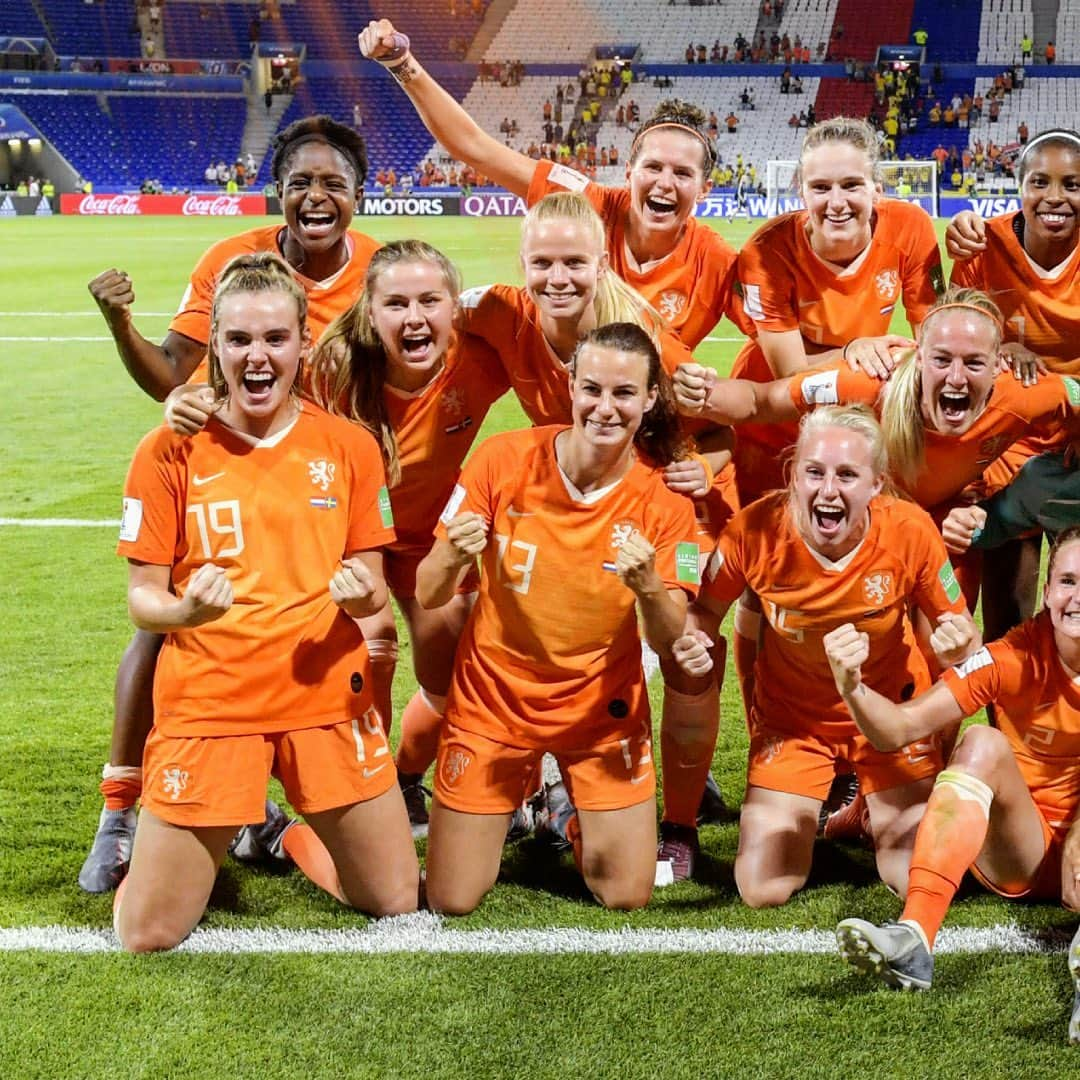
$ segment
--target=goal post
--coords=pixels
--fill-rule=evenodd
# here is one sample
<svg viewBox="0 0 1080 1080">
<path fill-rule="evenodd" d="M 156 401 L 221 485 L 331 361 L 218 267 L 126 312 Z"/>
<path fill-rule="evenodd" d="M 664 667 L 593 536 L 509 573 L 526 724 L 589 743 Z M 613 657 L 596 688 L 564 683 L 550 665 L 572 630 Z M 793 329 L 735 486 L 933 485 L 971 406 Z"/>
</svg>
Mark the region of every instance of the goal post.
<svg viewBox="0 0 1080 1080">
<path fill-rule="evenodd" d="M 879 163 L 883 191 L 886 196 L 900 198 L 918 203 L 933 216 L 938 216 L 938 168 L 934 160 L 890 160 Z M 766 215 L 770 217 L 803 207 L 796 181 L 797 161 L 769 160 L 766 169 Z"/>
</svg>

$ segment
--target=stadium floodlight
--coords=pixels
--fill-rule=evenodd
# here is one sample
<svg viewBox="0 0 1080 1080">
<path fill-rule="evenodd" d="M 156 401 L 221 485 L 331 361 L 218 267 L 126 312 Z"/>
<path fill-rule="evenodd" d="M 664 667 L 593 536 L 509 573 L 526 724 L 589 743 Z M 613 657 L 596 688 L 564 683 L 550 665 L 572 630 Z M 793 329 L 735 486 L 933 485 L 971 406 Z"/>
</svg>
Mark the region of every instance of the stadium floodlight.
<svg viewBox="0 0 1080 1080">
<path fill-rule="evenodd" d="M 915 202 L 936 217 L 939 209 L 938 168 L 934 160 L 890 160 L 879 163 L 883 193 L 887 196 Z M 766 214 L 770 217 L 802 207 L 795 180 L 798 161 L 769 160 L 766 167 Z"/>
</svg>

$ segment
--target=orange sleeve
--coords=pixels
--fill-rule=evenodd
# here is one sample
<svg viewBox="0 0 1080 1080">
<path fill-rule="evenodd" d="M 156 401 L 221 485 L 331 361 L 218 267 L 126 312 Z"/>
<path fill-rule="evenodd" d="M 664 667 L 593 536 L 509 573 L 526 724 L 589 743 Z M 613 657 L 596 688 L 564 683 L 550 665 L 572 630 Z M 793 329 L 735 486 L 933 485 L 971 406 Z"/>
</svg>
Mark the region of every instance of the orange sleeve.
<svg viewBox="0 0 1080 1080">
<path fill-rule="evenodd" d="M 493 502 L 494 482 L 498 458 L 492 447 L 493 439 L 488 439 L 478 447 L 467 463 L 435 527 L 435 538 L 447 540 L 446 526 L 459 514 L 467 512 L 477 513 L 490 524 L 493 520 L 495 508 Z"/>
<path fill-rule="evenodd" d="M 966 602 L 942 538 L 929 515 L 922 511 L 904 527 L 904 535 L 890 539 L 904 543 L 910 553 L 906 560 L 908 565 L 917 568 L 915 585 L 912 594 L 916 604 L 934 626 L 939 616 L 946 612 L 961 613 L 965 610 Z"/>
<path fill-rule="evenodd" d="M 980 288 L 985 289 L 988 284 L 986 280 L 983 256 L 979 254 L 970 259 L 953 263 L 950 278 L 950 283 L 955 286 L 969 288 Z"/>
<path fill-rule="evenodd" d="M 795 408 L 802 415 L 821 405 L 860 403 L 873 406 L 880 395 L 885 384 L 860 370 L 852 372 L 845 361 L 839 361 L 797 373 L 789 378 L 788 390 Z"/>
<path fill-rule="evenodd" d="M 393 542 L 397 538 L 393 527 L 393 517 L 381 453 L 377 443 L 372 435 L 358 426 L 350 425 L 346 430 L 353 436 L 344 448 L 350 469 L 349 506 L 349 518 L 345 549 L 346 554 L 381 548 Z"/>
<path fill-rule="evenodd" d="M 181 536 L 181 524 L 178 511 L 181 495 L 177 488 L 176 470 L 170 461 L 170 449 L 173 438 L 165 427 L 150 432 L 142 439 L 131 462 L 124 487 L 123 510 L 117 552 L 120 556 L 149 564 L 172 567 L 175 563 L 177 546 Z"/>
<path fill-rule="evenodd" d="M 729 605 L 738 599 L 747 586 L 747 568 L 743 565 L 742 534 L 746 518 L 741 512 L 732 521 L 721 535 L 715 550 L 708 560 L 705 571 L 705 578 L 701 590 L 702 594 L 722 605 Z"/>
<path fill-rule="evenodd" d="M 646 516 L 646 526 L 650 534 L 646 537 L 655 550 L 655 567 L 667 589 L 682 588 L 692 599 L 697 596 L 700 584 L 699 565 L 699 545 L 696 539 L 698 529 L 692 501 L 682 496 L 677 496 L 673 499 L 663 501 L 658 509 L 657 519 L 652 523 Z"/>
<path fill-rule="evenodd" d="M 217 278 L 222 268 L 232 257 L 250 249 L 243 243 L 238 243 L 239 237 L 232 237 L 215 243 L 202 255 L 192 272 L 177 312 L 170 323 L 169 331 L 178 333 L 204 344 L 209 340 L 210 317 Z"/>
<path fill-rule="evenodd" d="M 906 246 L 906 254 L 902 274 L 903 278 L 902 295 L 905 310 L 910 324 L 915 327 L 921 323 L 944 289 L 944 279 L 940 253 L 932 219 L 917 206 L 910 206 L 903 214 L 904 221 L 903 236 Z"/>
<path fill-rule="evenodd" d="M 782 243 L 784 233 L 775 225 L 771 224 L 758 232 L 738 254 L 737 272 L 742 311 L 751 322 L 755 331 L 781 332 L 799 329 L 799 315 L 795 305 L 796 283 L 789 266 L 787 245 Z"/>
<path fill-rule="evenodd" d="M 965 716 L 973 715 L 986 706 L 1004 697 L 1021 692 L 1025 666 L 1007 641 L 1001 638 L 982 648 L 958 665 L 945 671 L 941 678 Z"/>
</svg>

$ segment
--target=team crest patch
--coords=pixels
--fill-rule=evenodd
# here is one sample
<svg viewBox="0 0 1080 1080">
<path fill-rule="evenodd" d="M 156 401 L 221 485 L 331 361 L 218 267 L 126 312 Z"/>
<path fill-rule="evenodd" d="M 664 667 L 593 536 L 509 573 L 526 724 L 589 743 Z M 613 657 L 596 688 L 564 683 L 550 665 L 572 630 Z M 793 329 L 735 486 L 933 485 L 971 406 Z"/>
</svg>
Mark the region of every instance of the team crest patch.
<svg viewBox="0 0 1080 1080">
<path fill-rule="evenodd" d="M 879 272 L 874 279 L 874 283 L 878 296 L 883 300 L 891 300 L 896 297 L 899 286 L 899 277 L 895 270 L 890 269 Z"/>
<path fill-rule="evenodd" d="M 662 316 L 669 321 L 677 317 L 687 307 L 687 298 L 685 294 L 676 290 L 667 290 L 660 294 L 657 306 Z"/>
<path fill-rule="evenodd" d="M 329 485 L 333 482 L 336 474 L 336 468 L 335 464 L 324 459 L 308 462 L 309 475 L 312 483 L 320 487 L 324 494 L 328 489 Z"/>
<path fill-rule="evenodd" d="M 613 524 L 610 546 L 618 551 L 629 539 L 638 526 L 633 520 L 623 520 Z"/>
<path fill-rule="evenodd" d="M 168 796 L 172 802 L 176 802 L 189 785 L 190 779 L 189 772 L 176 765 L 165 766 L 161 771 L 161 783 L 164 794 Z"/>
<path fill-rule="evenodd" d="M 452 388 L 443 394 L 440 403 L 440 409 L 454 418 L 460 416 L 465 412 L 465 404 L 464 396 L 459 388 Z"/>
<path fill-rule="evenodd" d="M 868 602 L 876 607 L 882 606 L 891 591 L 892 583 L 891 575 L 886 573 L 878 573 L 867 576 L 863 583 L 864 596 Z"/>
<path fill-rule="evenodd" d="M 1006 440 L 1004 436 L 997 435 L 989 437 L 983 440 L 979 446 L 979 458 L 978 463 L 981 464 L 995 460 L 1000 455 L 1006 444 Z"/>
<path fill-rule="evenodd" d="M 451 787 L 459 781 L 472 761 L 471 755 L 464 750 L 456 747 L 452 747 L 447 750 L 441 769 L 444 782 Z"/>
</svg>

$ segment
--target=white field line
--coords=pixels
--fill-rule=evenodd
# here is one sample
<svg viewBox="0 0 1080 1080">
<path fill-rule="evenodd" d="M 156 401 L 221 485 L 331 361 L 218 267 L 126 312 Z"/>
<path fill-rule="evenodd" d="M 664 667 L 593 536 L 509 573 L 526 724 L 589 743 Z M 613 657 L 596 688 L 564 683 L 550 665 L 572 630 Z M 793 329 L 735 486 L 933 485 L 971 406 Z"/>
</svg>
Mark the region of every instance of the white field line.
<svg viewBox="0 0 1080 1080">
<path fill-rule="evenodd" d="M 22 518 L 0 517 L 0 527 L 70 528 L 68 527 L 88 528 L 99 527 L 118 528 L 120 524 L 120 519 L 85 519 L 63 518 Z"/>
<path fill-rule="evenodd" d="M 709 954 L 746 955 L 800 954 L 836 954 L 837 946 L 831 930 L 756 930 L 633 929 L 594 931 L 579 929 L 503 930 L 447 930 L 438 916 L 420 913 L 383 920 L 355 930 L 301 930 L 269 928 L 245 930 L 197 929 L 176 951 L 188 953 L 399 954 L 546 955 Z M 986 928 L 949 928 L 938 934 L 936 953 L 1060 954 L 1066 951 L 1069 937 L 1063 933 L 1033 934 L 1012 924 Z M 111 929 L 42 926 L 0 929 L 0 950 L 70 953 L 116 952 L 120 947 Z"/>
<path fill-rule="evenodd" d="M 89 317 L 100 318 L 100 313 L 96 307 L 90 307 L 84 310 L 70 311 L 0 311 L 0 317 L 5 318 L 74 318 Z M 141 317 L 171 317 L 175 315 L 176 311 L 164 312 L 148 312 L 139 310 L 136 314 Z"/>
<path fill-rule="evenodd" d="M 92 343 L 113 342 L 113 338 L 109 336 L 50 336 L 17 335 L 13 336 L 0 336 L 0 342 L 36 342 L 59 343 Z"/>
</svg>

